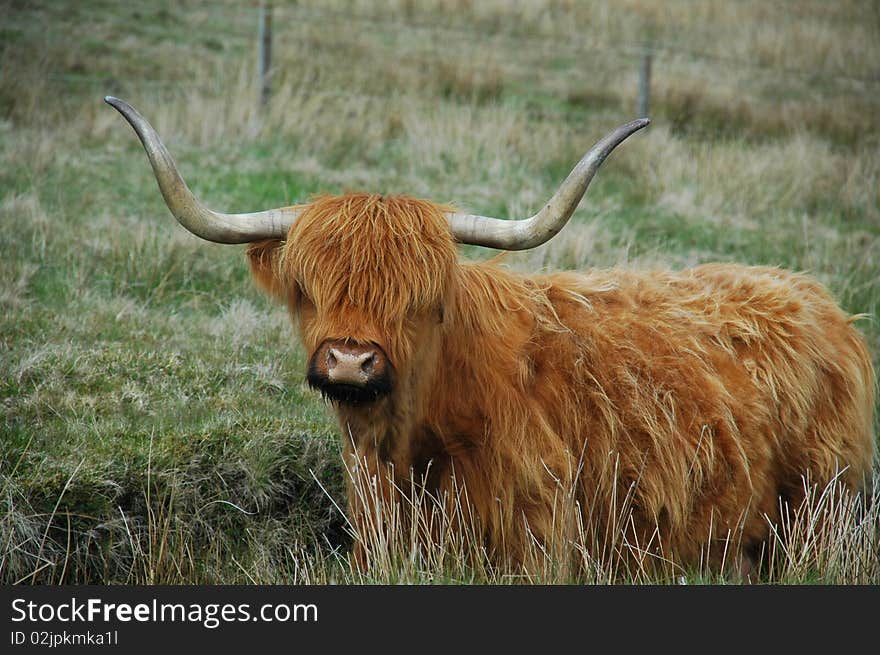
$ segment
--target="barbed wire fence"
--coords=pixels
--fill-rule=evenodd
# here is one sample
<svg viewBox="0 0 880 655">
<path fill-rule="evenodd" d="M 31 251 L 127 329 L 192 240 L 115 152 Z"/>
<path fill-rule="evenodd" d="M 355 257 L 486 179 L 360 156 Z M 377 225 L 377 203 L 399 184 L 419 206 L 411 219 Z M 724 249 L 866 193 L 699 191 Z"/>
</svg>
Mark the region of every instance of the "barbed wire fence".
<svg viewBox="0 0 880 655">
<path fill-rule="evenodd" d="M 685 62 L 710 64 L 714 67 L 763 76 L 770 79 L 791 78 L 807 83 L 820 84 L 839 93 L 875 97 L 880 95 L 880 68 L 876 76 L 860 76 L 842 71 L 833 74 L 800 68 L 774 66 L 751 60 L 701 51 L 651 38 L 641 42 L 616 40 L 612 42 L 591 34 L 579 35 L 576 41 L 570 37 L 556 38 L 546 34 L 513 33 L 498 29 L 486 31 L 426 18 L 393 16 L 292 5 L 277 5 L 270 0 L 234 5 L 217 0 L 204 0 L 197 4 L 198 8 L 240 20 L 243 16 L 253 27 L 252 37 L 247 36 L 247 28 L 224 36 L 256 40 L 257 61 L 254 67 L 257 80 L 258 96 L 255 100 L 261 113 L 268 105 L 276 72 L 272 64 L 273 41 L 276 34 L 291 34 L 297 29 L 324 29 L 333 21 L 378 32 L 391 41 L 403 34 L 426 32 L 443 35 L 444 48 L 459 47 L 475 43 L 504 46 L 514 51 L 526 47 L 542 56 L 569 57 L 578 60 L 600 55 L 617 63 L 606 67 L 609 71 L 635 73 L 636 81 L 634 109 L 639 116 L 648 115 L 651 103 L 652 77 L 661 66 L 675 66 Z M 540 69 L 511 60 L 496 62 L 490 67 L 471 59 L 467 64 L 469 70 L 487 75 L 500 74 L 511 81 L 533 81 L 537 78 L 548 79 L 560 73 Z M 107 76 L 53 71 L 37 76 L 54 83 L 101 86 L 108 83 Z M 330 89 L 317 87 L 302 91 L 308 96 L 349 97 L 364 100 L 387 100 L 389 95 L 338 88 Z M 145 87 L 173 89 L 183 87 L 208 90 L 212 87 L 191 81 L 140 77 L 125 83 Z M 430 50 L 423 47 L 419 52 L 406 52 L 407 61 L 423 66 L 437 65 L 445 53 L 439 49 Z M 555 116 L 566 112 L 544 108 L 537 113 Z"/>
</svg>

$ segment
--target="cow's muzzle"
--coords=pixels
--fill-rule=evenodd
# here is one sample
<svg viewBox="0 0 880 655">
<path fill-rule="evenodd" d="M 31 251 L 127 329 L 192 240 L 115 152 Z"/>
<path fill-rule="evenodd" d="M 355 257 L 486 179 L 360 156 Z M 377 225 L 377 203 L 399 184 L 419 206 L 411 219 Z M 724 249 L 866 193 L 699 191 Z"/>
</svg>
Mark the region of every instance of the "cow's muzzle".
<svg viewBox="0 0 880 655">
<path fill-rule="evenodd" d="M 307 380 L 310 385 L 331 400 L 351 404 L 359 404 L 373 401 L 390 392 L 393 386 L 394 370 L 392 365 L 382 348 L 375 344 L 362 344 L 347 340 L 327 339 L 316 349 L 309 362 Z"/>
</svg>

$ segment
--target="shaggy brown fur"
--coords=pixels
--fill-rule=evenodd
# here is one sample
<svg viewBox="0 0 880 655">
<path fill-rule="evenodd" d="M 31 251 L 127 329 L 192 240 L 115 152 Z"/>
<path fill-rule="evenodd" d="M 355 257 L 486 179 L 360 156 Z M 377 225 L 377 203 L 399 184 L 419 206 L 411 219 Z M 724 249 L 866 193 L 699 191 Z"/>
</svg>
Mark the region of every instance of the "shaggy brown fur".
<svg viewBox="0 0 880 655">
<path fill-rule="evenodd" d="M 553 539 L 555 502 L 560 483 L 576 489 L 576 500 L 599 543 L 615 519 L 613 499 L 630 496 L 632 540 L 656 545 L 664 556 L 685 565 L 718 560 L 731 535 L 745 558 L 753 556 L 768 533 L 768 521 L 778 521 L 780 499 L 796 502 L 803 493 L 802 475 L 823 486 L 839 474 L 852 490 L 860 488 L 870 473 L 875 446 L 873 431 L 874 375 L 864 340 L 822 286 L 809 277 L 772 268 L 711 264 L 680 272 L 605 270 L 524 277 L 487 263 L 459 264 L 442 207 L 412 198 L 354 194 L 315 199 L 283 240 L 254 244 L 247 253 L 259 285 L 288 303 L 309 354 L 327 337 L 380 344 L 399 373 L 393 394 L 367 406 L 336 406 L 339 420 L 360 460 L 392 467 L 398 479 L 432 470 L 427 483 L 438 491 L 449 487 L 453 473 L 466 490 L 489 551 L 501 561 L 523 562 L 531 534 L 539 541 Z"/>
</svg>

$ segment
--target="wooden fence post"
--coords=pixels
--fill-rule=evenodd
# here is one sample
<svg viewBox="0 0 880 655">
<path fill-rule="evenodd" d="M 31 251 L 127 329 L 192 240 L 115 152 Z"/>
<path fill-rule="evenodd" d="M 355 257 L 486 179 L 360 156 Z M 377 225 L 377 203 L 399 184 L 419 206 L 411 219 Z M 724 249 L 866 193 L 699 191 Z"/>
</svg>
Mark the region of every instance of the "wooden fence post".
<svg viewBox="0 0 880 655">
<path fill-rule="evenodd" d="M 652 60 L 652 54 L 650 49 L 646 49 L 643 53 L 640 66 L 639 79 L 638 98 L 636 112 L 638 118 L 649 116 L 650 100 L 651 70 Z"/>
<path fill-rule="evenodd" d="M 258 66 L 260 90 L 259 108 L 262 112 L 267 106 L 271 90 L 270 81 L 272 35 L 272 2 L 268 0 L 262 0 L 260 4 L 259 27 L 259 62 Z"/>
</svg>

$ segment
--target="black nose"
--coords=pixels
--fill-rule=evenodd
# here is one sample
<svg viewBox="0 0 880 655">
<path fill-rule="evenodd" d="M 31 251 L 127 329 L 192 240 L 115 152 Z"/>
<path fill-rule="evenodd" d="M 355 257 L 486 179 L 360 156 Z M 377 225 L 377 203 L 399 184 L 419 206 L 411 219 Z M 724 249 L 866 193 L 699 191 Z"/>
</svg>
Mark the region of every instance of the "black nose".
<svg viewBox="0 0 880 655">
<path fill-rule="evenodd" d="M 342 402 L 355 403 L 369 402 L 392 391 L 393 367 L 381 347 L 375 344 L 364 344 L 343 340 L 331 340 L 327 339 L 317 348 L 310 359 L 307 377 L 309 384 L 331 399 Z"/>
</svg>

